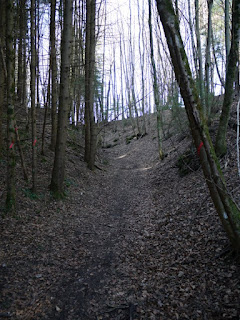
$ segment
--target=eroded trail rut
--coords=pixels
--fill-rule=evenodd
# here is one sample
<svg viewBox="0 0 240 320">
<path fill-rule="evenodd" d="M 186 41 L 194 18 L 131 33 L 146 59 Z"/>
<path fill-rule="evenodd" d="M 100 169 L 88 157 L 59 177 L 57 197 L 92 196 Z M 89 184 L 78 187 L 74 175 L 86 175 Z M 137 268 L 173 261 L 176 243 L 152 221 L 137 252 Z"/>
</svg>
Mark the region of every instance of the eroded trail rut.
<svg viewBox="0 0 240 320">
<path fill-rule="evenodd" d="M 134 319 L 138 304 L 135 293 L 137 286 L 135 277 L 131 278 L 133 274 L 137 275 L 137 266 L 132 263 L 129 251 L 137 253 L 139 249 L 139 236 L 147 233 L 148 225 L 148 212 L 156 210 L 153 205 L 148 173 L 154 163 L 154 159 L 149 158 L 147 152 L 142 153 L 141 148 L 135 149 L 128 145 L 105 151 L 109 163 L 105 171 L 101 172 L 95 188 L 94 195 L 90 197 L 87 191 L 79 212 L 81 222 L 75 229 L 76 236 L 81 239 L 81 244 L 88 253 L 85 262 L 81 261 L 78 267 L 69 275 L 69 279 L 64 279 L 56 299 L 57 310 L 50 318 L 55 319 L 80 319 L 84 320 L 91 319 Z M 91 185 L 88 190 L 91 191 Z"/>
</svg>

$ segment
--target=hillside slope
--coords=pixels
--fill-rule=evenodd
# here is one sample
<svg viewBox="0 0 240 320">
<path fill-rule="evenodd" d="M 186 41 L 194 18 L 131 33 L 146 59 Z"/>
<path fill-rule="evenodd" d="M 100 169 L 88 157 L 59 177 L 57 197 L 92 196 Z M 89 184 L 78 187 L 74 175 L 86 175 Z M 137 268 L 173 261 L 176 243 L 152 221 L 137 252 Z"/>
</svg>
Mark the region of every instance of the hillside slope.
<svg viewBox="0 0 240 320">
<path fill-rule="evenodd" d="M 73 129 L 69 130 L 68 144 L 67 177 L 66 181 L 68 196 L 64 201 L 55 202 L 48 190 L 53 159 L 52 151 L 46 150 L 45 156 L 39 156 L 38 187 L 38 195 L 33 195 L 23 183 L 19 163 L 17 172 L 18 206 L 18 218 L 0 217 L 1 238 L 0 243 L 0 318 L 11 317 L 11 319 L 38 320 L 60 319 L 65 320 L 84 320 L 103 319 L 119 320 L 132 319 L 138 320 L 209 319 L 240 319 L 239 299 L 240 295 L 239 265 L 236 258 L 224 252 L 229 244 L 209 197 L 205 183 L 195 154 L 194 171 L 182 176 L 177 167 L 177 161 L 190 146 L 191 141 L 186 124 L 181 123 L 185 131 L 176 134 L 171 123 L 166 122 L 164 148 L 167 157 L 160 162 L 157 157 L 156 125 L 152 115 L 148 130 L 148 134 L 140 139 L 134 139 L 130 123 L 124 125 L 120 122 L 106 126 L 101 132 L 103 147 L 99 152 L 96 172 L 88 171 L 83 160 L 83 151 L 81 132 Z M 222 162 L 229 186 L 234 194 L 239 194 L 239 179 L 237 175 L 235 148 L 235 128 L 229 130 L 229 139 L 231 147 L 227 156 Z M 4 203 L 3 180 L 5 173 L 5 164 L 3 160 L 0 173 L 2 179 L 0 183 L 2 192 L 1 207 Z"/>
</svg>

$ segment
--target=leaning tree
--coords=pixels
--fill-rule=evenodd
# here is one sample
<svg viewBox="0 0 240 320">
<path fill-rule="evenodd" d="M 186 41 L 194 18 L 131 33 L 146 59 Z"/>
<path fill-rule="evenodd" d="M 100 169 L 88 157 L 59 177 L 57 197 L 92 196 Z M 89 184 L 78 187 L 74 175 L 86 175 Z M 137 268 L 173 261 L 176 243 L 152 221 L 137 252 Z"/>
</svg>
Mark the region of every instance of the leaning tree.
<svg viewBox="0 0 240 320">
<path fill-rule="evenodd" d="M 239 251 L 240 247 L 240 211 L 237 205 L 228 190 L 210 137 L 208 127 L 205 119 L 202 105 L 200 100 L 198 91 L 192 75 L 180 32 L 179 23 L 178 19 L 174 11 L 173 5 L 171 0 L 156 0 L 158 12 L 162 23 L 176 77 L 184 103 L 190 126 L 193 139 L 198 152 L 205 179 L 209 189 L 211 197 L 221 221 L 234 248 Z M 240 15 L 240 1 L 236 0 L 234 5 L 238 15 Z"/>
</svg>

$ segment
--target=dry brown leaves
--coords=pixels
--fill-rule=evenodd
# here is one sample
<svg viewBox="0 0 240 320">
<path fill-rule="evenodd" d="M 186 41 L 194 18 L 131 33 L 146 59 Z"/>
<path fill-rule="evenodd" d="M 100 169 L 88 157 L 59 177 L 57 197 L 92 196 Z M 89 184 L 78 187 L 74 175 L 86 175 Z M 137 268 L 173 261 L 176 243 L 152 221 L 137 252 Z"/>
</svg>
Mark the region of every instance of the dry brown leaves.
<svg viewBox="0 0 240 320">
<path fill-rule="evenodd" d="M 165 141 L 164 147 L 169 153 L 162 163 L 157 158 L 154 124 L 148 136 L 125 145 L 125 139 L 129 131 L 124 134 L 114 133 L 109 129 L 106 138 L 111 142 L 118 140 L 116 147 L 102 150 L 99 156 L 99 166 L 104 170 L 97 170 L 93 173 L 88 171 L 82 160 L 82 150 L 77 147 L 73 149 L 73 134 L 68 148 L 67 182 L 69 195 L 66 200 L 59 202 L 54 201 L 47 189 L 50 177 L 53 156 L 49 150 L 39 166 L 39 194 L 37 199 L 31 199 L 22 186 L 21 174 L 18 178 L 18 217 L 1 219 L 0 284 L 0 318 L 35 320 L 61 319 L 65 320 L 110 319 L 161 320 L 186 319 L 203 320 L 240 319 L 240 309 L 239 302 L 240 292 L 239 265 L 234 256 L 221 254 L 228 245 L 228 241 L 212 205 L 200 170 L 181 178 L 176 167 L 176 160 L 189 144 L 188 138 L 179 140 L 177 136 Z M 225 170 L 232 191 L 237 189 L 238 183 L 234 154 Z M 5 170 L 3 165 L 1 173 L 3 179 Z"/>
</svg>

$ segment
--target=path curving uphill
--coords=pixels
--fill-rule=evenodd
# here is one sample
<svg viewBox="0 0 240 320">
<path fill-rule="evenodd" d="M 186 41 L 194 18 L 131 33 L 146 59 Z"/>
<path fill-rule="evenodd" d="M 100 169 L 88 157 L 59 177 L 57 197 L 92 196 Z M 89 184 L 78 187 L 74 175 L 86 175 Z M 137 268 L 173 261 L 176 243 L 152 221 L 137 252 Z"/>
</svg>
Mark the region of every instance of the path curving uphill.
<svg viewBox="0 0 240 320">
<path fill-rule="evenodd" d="M 240 296 L 239 267 L 238 260 L 224 254 L 228 241 L 209 198 L 205 183 L 200 169 L 181 178 L 176 165 L 177 160 L 191 142 L 188 137 L 174 136 L 164 141 L 164 146 L 167 156 L 162 162 L 157 159 L 157 142 L 153 132 L 140 139 L 133 139 L 128 145 L 123 135 L 114 147 L 103 150 L 101 156 L 102 163 L 95 172 L 88 171 L 84 162 L 80 160 L 79 147 L 69 143 L 67 173 L 68 197 L 63 201 L 54 201 L 49 193 L 44 193 L 36 199 L 29 199 L 23 192 L 19 202 L 19 219 L 9 217 L 0 220 L 0 318 L 9 317 L 15 320 L 178 320 L 192 319 L 197 320 L 213 320 L 232 319 L 239 320 L 240 314 L 239 300 Z M 41 185 L 49 185 L 50 162 L 44 161 L 41 168 Z M 229 166 L 224 170 L 228 180 L 234 181 L 234 165 Z"/>
</svg>

